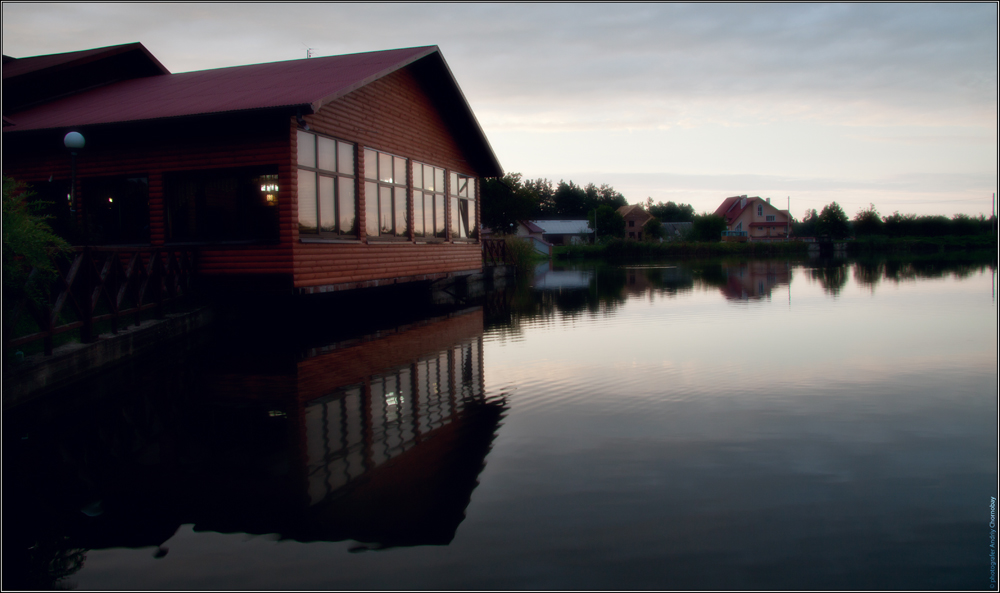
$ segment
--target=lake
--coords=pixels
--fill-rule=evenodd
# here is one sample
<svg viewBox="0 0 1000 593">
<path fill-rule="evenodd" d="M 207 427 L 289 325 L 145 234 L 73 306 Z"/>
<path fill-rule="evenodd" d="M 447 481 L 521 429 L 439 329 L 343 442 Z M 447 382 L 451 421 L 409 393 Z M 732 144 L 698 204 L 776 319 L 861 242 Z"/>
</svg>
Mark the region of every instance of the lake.
<svg viewBox="0 0 1000 593">
<path fill-rule="evenodd" d="M 997 275 L 995 262 L 804 260 L 680 261 L 624 266 L 605 264 L 540 264 L 528 281 L 462 306 L 409 309 L 402 298 L 361 311 L 325 305 L 311 308 L 301 331 L 286 330 L 278 341 L 220 331 L 185 350 L 138 362 L 86 381 L 71 400 L 67 394 L 4 413 L 3 588 L 181 589 L 991 589 L 991 497 L 997 497 Z M 376 326 L 356 321 L 386 308 L 395 310 Z"/>
</svg>

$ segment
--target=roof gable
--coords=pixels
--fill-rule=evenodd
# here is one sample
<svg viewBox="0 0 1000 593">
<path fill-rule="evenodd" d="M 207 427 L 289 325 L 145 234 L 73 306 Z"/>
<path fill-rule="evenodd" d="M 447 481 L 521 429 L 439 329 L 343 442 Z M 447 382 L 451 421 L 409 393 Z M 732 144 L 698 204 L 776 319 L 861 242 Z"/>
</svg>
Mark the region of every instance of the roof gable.
<svg viewBox="0 0 1000 593">
<path fill-rule="evenodd" d="M 124 80 L 169 74 L 168 70 L 139 42 L 121 45 L 57 54 L 20 58 L 4 56 L 3 71 L 3 109 L 5 115 L 90 89 Z"/>
<path fill-rule="evenodd" d="M 287 109 L 293 112 L 314 113 L 330 102 L 402 68 L 411 68 L 450 126 L 460 144 L 475 147 L 476 169 L 486 176 L 501 176 L 503 171 L 483 131 L 437 46 L 419 47 L 267 63 L 173 74 L 133 78 L 70 95 L 43 105 L 30 106 L 22 110 L 6 111 L 7 84 L 5 80 L 5 120 L 4 133 L 89 126 L 267 109 Z M 64 54 L 24 59 L 33 61 L 21 70 L 42 69 L 90 58 L 115 48 L 77 52 L 76 59 Z"/>
</svg>

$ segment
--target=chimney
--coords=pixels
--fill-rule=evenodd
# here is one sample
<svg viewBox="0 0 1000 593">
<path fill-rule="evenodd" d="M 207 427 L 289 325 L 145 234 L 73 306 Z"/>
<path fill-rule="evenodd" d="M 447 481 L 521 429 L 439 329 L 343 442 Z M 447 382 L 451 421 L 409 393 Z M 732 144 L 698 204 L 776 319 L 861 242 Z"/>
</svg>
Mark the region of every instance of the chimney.
<svg viewBox="0 0 1000 593">
<path fill-rule="evenodd" d="M 745 208 L 747 199 L 746 200 L 747 196 L 745 195 L 741 195 L 740 198 L 740 206 L 741 208 Z"/>
<path fill-rule="evenodd" d="M 767 205 L 768 204 L 772 203 L 770 202 L 770 198 L 768 198 L 770 197 L 766 198 Z"/>
</svg>

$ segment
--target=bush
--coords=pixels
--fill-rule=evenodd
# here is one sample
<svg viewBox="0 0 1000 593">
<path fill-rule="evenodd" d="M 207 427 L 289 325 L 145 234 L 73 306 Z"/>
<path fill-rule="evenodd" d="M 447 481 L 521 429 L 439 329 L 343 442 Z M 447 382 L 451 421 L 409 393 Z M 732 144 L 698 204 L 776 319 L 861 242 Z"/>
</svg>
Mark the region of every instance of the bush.
<svg viewBox="0 0 1000 593">
<path fill-rule="evenodd" d="M 3 180 L 2 232 L 3 242 L 3 287 L 4 313 L 8 314 L 23 297 L 27 296 L 42 304 L 45 299 L 45 289 L 56 277 L 56 268 L 53 259 L 69 251 L 70 247 L 66 241 L 56 235 L 45 221 L 48 217 L 40 214 L 47 204 L 33 199 L 34 195 L 25 189 L 24 185 L 4 175 Z M 36 270 L 34 276 L 29 279 L 32 270 Z"/>
</svg>

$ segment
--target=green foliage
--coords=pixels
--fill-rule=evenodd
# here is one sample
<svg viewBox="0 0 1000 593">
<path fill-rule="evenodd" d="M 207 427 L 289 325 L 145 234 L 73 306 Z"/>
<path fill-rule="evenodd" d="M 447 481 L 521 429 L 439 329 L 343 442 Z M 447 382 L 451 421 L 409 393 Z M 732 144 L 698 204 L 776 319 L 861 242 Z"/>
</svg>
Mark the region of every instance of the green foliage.
<svg viewBox="0 0 1000 593">
<path fill-rule="evenodd" d="M 669 201 L 665 204 L 661 201 L 654 205 L 651 198 L 647 198 L 647 209 L 651 214 L 662 222 L 693 222 L 695 215 L 695 209 L 689 204 L 677 204 L 673 201 Z"/>
<path fill-rule="evenodd" d="M 593 230 L 596 218 L 598 240 L 604 241 L 623 237 L 625 229 L 625 221 L 621 214 L 615 209 L 608 205 L 602 205 L 597 208 L 593 218 L 588 221 L 588 226 Z"/>
<path fill-rule="evenodd" d="M 823 208 L 818 218 L 817 229 L 818 235 L 823 236 L 828 236 L 834 239 L 842 239 L 847 237 L 850 233 L 850 228 L 847 215 L 837 202 L 832 202 Z"/>
<path fill-rule="evenodd" d="M 793 222 L 792 227 L 792 232 L 795 237 L 813 237 L 817 235 L 817 228 L 819 215 L 815 209 L 807 209 L 803 221 Z"/>
<path fill-rule="evenodd" d="M 725 219 L 721 216 L 705 213 L 703 214 L 694 216 L 692 223 L 692 228 L 688 240 L 706 242 L 717 242 L 721 241 L 721 233 L 727 229 L 727 225 Z"/>
<path fill-rule="evenodd" d="M 508 173 L 501 179 L 485 179 L 482 186 L 482 224 L 492 229 L 498 234 L 511 234 L 516 231 L 517 221 L 531 218 L 538 204 L 538 196 L 522 183 L 521 174 L 517 173 Z"/>
<path fill-rule="evenodd" d="M 579 186 L 575 185 L 572 181 L 568 182 L 560 181 L 553 197 L 557 214 L 572 216 L 583 216 L 587 211 L 587 192 Z"/>
<path fill-rule="evenodd" d="M 661 239 L 663 236 L 663 228 L 661 222 L 655 217 L 646 222 L 646 223 L 643 227 L 643 239 L 651 241 Z"/>
<path fill-rule="evenodd" d="M 853 221 L 854 232 L 856 236 L 869 236 L 882 234 L 884 230 L 884 222 L 873 204 L 870 204 L 868 208 L 859 210 Z"/>
<path fill-rule="evenodd" d="M 533 266 L 536 258 L 534 250 L 530 241 L 526 239 L 512 235 L 506 235 L 502 237 L 505 243 L 507 262 L 515 266 L 519 272 L 528 272 Z"/>
<path fill-rule="evenodd" d="M 45 300 L 44 290 L 56 277 L 56 268 L 53 259 L 71 248 L 66 241 L 56 235 L 45 221 L 48 217 L 40 213 L 47 204 L 32 199 L 33 195 L 23 185 L 4 175 L 3 180 L 2 234 L 3 240 L 3 289 L 5 314 L 26 295 L 41 303 Z M 29 275 L 34 268 L 35 272 L 29 283 Z"/>
</svg>

